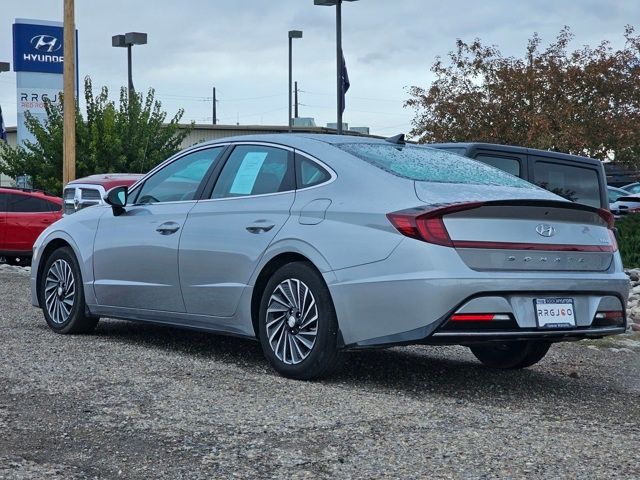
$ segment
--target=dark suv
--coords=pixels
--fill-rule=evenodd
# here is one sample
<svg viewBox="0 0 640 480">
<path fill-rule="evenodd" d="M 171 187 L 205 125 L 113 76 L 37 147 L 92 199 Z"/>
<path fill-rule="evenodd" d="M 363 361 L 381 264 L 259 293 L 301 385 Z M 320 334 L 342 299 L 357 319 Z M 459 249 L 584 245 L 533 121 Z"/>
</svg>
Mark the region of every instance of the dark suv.
<svg viewBox="0 0 640 480">
<path fill-rule="evenodd" d="M 443 143 L 441 144 L 429 144 L 428 146 L 459 154 L 483 162 L 512 174 L 575 202 L 581 203 L 596 207 L 608 209 L 609 205 L 607 193 L 607 185 L 604 167 L 601 161 L 595 159 L 573 155 L 515 146 L 483 143 Z"/>
</svg>

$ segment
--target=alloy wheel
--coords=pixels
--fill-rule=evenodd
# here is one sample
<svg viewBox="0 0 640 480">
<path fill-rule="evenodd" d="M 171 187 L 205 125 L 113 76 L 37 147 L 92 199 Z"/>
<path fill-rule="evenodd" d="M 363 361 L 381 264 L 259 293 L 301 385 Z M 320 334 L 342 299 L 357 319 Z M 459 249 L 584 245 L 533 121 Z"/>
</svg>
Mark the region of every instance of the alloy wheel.
<svg viewBox="0 0 640 480">
<path fill-rule="evenodd" d="M 266 315 L 266 329 L 269 345 L 278 359 L 288 365 L 295 365 L 305 360 L 314 348 L 318 331 L 318 308 L 313 293 L 307 285 L 299 279 L 290 278 L 281 282 L 274 290 L 269 299 Z"/>
<path fill-rule="evenodd" d="M 52 321 L 57 324 L 63 324 L 69 319 L 74 303 L 76 291 L 75 279 L 71 267 L 68 262 L 63 259 L 59 259 L 51 264 L 47 273 L 44 290 L 45 304 L 48 313 Z"/>
</svg>

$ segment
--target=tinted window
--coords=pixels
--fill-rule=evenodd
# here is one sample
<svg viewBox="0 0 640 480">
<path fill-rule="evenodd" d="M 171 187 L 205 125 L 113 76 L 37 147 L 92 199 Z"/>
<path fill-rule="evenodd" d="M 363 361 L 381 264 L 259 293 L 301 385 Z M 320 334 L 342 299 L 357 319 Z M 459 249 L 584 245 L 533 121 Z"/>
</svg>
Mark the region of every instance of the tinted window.
<svg viewBox="0 0 640 480">
<path fill-rule="evenodd" d="M 296 169 L 298 176 L 297 182 L 298 188 L 305 188 L 317 185 L 325 182 L 331 179 L 330 173 L 328 172 L 318 164 L 300 155 L 296 155 L 297 165 Z"/>
<path fill-rule="evenodd" d="M 27 195 L 18 195 L 10 194 L 8 197 L 8 211 L 11 212 L 30 213 L 43 212 L 51 212 L 52 210 L 51 203 L 43 199 Z M 61 209 L 56 205 L 56 210 Z"/>
<path fill-rule="evenodd" d="M 243 145 L 235 147 L 223 168 L 213 190 L 211 198 L 222 198 L 275 193 L 293 190 L 295 186 L 293 163 L 289 152 L 278 148 L 258 146 Z"/>
<path fill-rule="evenodd" d="M 0 193 L 0 212 L 6 212 L 7 208 L 7 199 L 8 195 L 3 193 Z"/>
<path fill-rule="evenodd" d="M 134 203 L 151 203 L 194 200 L 199 186 L 209 169 L 217 159 L 224 147 L 215 147 L 188 154 L 164 167 L 144 182 Z"/>
<path fill-rule="evenodd" d="M 576 202 L 585 204 L 596 207 L 601 207 L 599 183 L 597 171 L 593 169 L 579 167 L 542 161 L 536 161 L 534 168 L 534 180 L 535 184 L 567 199 Z"/>
<path fill-rule="evenodd" d="M 432 148 L 386 144 L 360 144 L 343 144 L 338 147 L 392 174 L 409 179 L 429 182 L 471 184 L 492 185 L 526 188 L 534 188 L 531 184 L 518 178 L 474 160 L 444 151 Z"/>
<path fill-rule="evenodd" d="M 521 172 L 521 168 L 520 161 L 514 158 L 484 154 L 480 154 L 476 155 L 475 159 L 511 174 L 519 177 Z"/>
</svg>

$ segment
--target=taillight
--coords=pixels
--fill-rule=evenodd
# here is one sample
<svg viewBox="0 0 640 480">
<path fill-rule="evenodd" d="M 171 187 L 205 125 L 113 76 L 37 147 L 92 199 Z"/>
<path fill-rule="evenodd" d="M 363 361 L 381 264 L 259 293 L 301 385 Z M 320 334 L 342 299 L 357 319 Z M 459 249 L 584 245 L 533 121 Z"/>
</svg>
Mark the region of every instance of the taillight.
<svg viewBox="0 0 640 480">
<path fill-rule="evenodd" d="M 467 203 L 462 203 L 439 205 L 435 207 L 428 207 L 404 210 L 387 214 L 387 217 L 396 229 L 405 236 L 435 244 L 450 247 L 454 246 L 445 225 L 442 217 L 447 214 L 478 208 L 482 206 L 484 202 L 469 202 Z"/>
<path fill-rule="evenodd" d="M 606 222 L 609 233 L 612 249 L 615 253 L 618 249 L 617 241 L 614 229 L 615 221 L 615 216 L 611 211 L 601 208 L 598 211 L 598 215 Z"/>
</svg>

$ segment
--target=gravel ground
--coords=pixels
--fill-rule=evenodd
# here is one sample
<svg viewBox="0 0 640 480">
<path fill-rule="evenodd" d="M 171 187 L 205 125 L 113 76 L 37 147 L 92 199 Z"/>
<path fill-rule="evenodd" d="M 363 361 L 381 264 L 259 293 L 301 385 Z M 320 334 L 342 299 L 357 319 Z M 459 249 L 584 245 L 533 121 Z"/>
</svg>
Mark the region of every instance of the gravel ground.
<svg viewBox="0 0 640 480">
<path fill-rule="evenodd" d="M 315 383 L 286 380 L 269 369 L 256 342 L 114 320 L 101 321 L 95 334 L 87 336 L 59 336 L 47 329 L 40 311 L 28 305 L 28 278 L 24 273 L 0 273 L 0 478 L 32 479 L 107 478 L 420 478 L 638 478 L 640 471 L 640 336 L 628 335 L 596 342 L 556 345 L 539 365 L 523 371 L 494 372 L 481 367 L 464 347 L 411 347 L 349 354 L 344 369 L 332 379 Z"/>
</svg>

